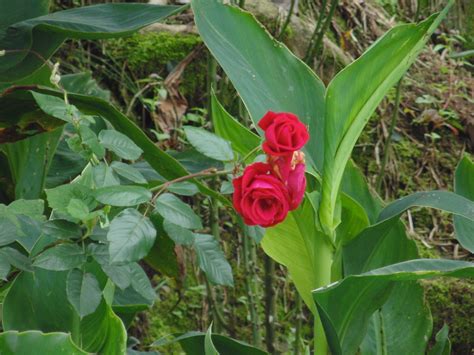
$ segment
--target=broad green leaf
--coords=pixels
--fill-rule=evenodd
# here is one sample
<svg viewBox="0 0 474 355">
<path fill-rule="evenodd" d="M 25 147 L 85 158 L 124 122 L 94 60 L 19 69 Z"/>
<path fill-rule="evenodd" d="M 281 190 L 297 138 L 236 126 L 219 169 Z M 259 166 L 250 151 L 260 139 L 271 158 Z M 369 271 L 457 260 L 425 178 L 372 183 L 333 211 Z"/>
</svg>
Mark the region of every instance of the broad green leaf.
<svg viewBox="0 0 474 355">
<path fill-rule="evenodd" d="M 454 187 L 456 193 L 474 202 L 474 164 L 466 154 L 463 158 L 456 169 Z M 454 215 L 454 224 L 456 235 L 456 237 L 461 245 L 472 253 L 474 253 L 474 221 L 465 218 L 457 215 Z"/>
<path fill-rule="evenodd" d="M 229 264 L 220 248 L 219 243 L 212 235 L 199 234 L 195 234 L 195 239 L 194 248 L 198 257 L 199 265 L 201 269 L 206 275 L 206 276 L 211 283 L 219 285 L 232 286 L 234 284 L 231 266 Z"/>
<path fill-rule="evenodd" d="M 96 189 L 97 188 L 101 188 L 111 186 L 115 186 L 120 185 L 120 179 L 116 176 L 115 171 L 112 167 L 102 162 L 101 163 L 93 167 L 92 173 Z"/>
<path fill-rule="evenodd" d="M 14 48 L 17 52 L 7 52 L 5 56 L 0 59 L 0 81 L 13 81 L 23 78 L 41 67 L 45 63 L 32 53 L 37 53 L 47 60 L 67 38 L 84 39 L 94 39 L 109 38 L 128 35 L 145 26 L 161 20 L 181 10 L 183 7 L 167 6 L 157 6 L 145 4 L 103 4 L 93 6 L 71 9 L 39 17 L 24 20 L 15 24 L 6 32 L 6 36 L 2 38 L 0 28 L 0 47 L 9 50 Z"/>
<path fill-rule="evenodd" d="M 404 225 L 396 217 L 384 223 L 373 225 L 365 229 L 346 245 L 343 248 L 343 257 L 344 271 L 345 275 L 359 274 L 365 272 L 388 265 L 403 261 L 417 258 L 418 254 L 415 242 L 407 238 Z"/>
<path fill-rule="evenodd" d="M 290 278 L 294 283 L 299 293 L 306 304 L 313 313 L 317 313 L 311 295 L 311 291 L 318 287 L 324 286 L 330 282 L 327 267 L 332 263 L 332 247 L 328 243 L 324 235 L 316 229 L 315 222 L 315 214 L 308 194 L 299 209 L 289 213 L 284 222 L 267 229 L 261 243 L 261 245 L 266 254 L 279 263 L 287 267 Z"/>
<path fill-rule="evenodd" d="M 126 179 L 138 184 L 145 184 L 148 182 L 147 181 L 140 171 L 132 166 L 131 165 L 116 161 L 114 161 L 110 166 L 116 174 L 117 174 Z M 197 191 L 197 186 L 196 188 L 194 184 L 192 184 L 196 189 Z"/>
<path fill-rule="evenodd" d="M 92 76 L 92 72 L 83 72 L 81 73 L 76 73 L 72 74 L 62 75 L 60 83 L 67 92 L 69 92 L 86 95 L 95 96 L 104 100 L 110 100 L 110 91 L 102 89 L 97 82 Z"/>
<path fill-rule="evenodd" d="M 129 208 L 123 211 L 112 220 L 107 236 L 109 243 L 110 262 L 115 264 L 126 263 L 137 261 L 146 256 L 153 245 L 156 237 L 156 231 L 149 219 L 134 209 Z"/>
<path fill-rule="evenodd" d="M 124 159 L 131 160 L 136 160 L 140 157 L 143 152 L 143 150 L 136 145 L 132 140 L 125 135 L 117 131 L 113 130 L 102 130 L 99 134 L 99 139 L 101 144 L 107 149 L 111 150 L 120 157 Z"/>
<path fill-rule="evenodd" d="M 321 222 L 328 233 L 332 233 L 338 225 L 338 218 L 335 214 L 338 194 L 345 167 L 351 155 L 353 148 L 363 129 L 380 102 L 389 90 L 402 76 L 414 61 L 430 36 L 444 18 L 453 1 L 438 15 L 434 15 L 418 24 L 399 25 L 389 31 L 372 45 L 361 57 L 336 75 L 327 88 L 325 111 L 324 144 L 325 148 L 321 204 L 320 217 Z"/>
<path fill-rule="evenodd" d="M 185 133 L 188 140 L 195 149 L 202 154 L 210 158 L 220 161 L 230 161 L 234 159 L 234 154 L 231 146 L 229 142 L 204 129 L 190 126 L 183 127 Z"/>
<path fill-rule="evenodd" d="M 170 335 L 157 340 L 151 345 L 154 347 L 165 347 L 174 343 L 179 342 L 181 346 L 187 355 L 202 355 L 205 348 L 205 341 L 206 333 L 193 331 L 187 333 Z M 234 354 L 257 355 L 264 355 L 268 353 L 253 346 L 226 336 L 216 334 L 212 334 L 212 341 L 219 354 Z"/>
<path fill-rule="evenodd" d="M 15 23 L 32 18 L 38 17 L 47 14 L 49 10 L 50 4 L 49 0 L 17 0 L 14 7 L 11 6 L 11 2 L 3 0 L 4 1 L 0 1 L 0 38 L 3 37 L 5 31 L 7 27 Z"/>
<path fill-rule="evenodd" d="M 313 296 L 326 333 L 332 354 L 355 354 L 366 333 L 370 318 L 374 312 L 384 304 L 392 289 L 400 281 L 410 281 L 427 278 L 443 276 L 462 277 L 474 277 L 474 264 L 469 262 L 437 259 L 417 259 L 391 265 L 362 274 L 349 276 L 342 280 L 313 291 Z"/>
<path fill-rule="evenodd" d="M 436 341 L 435 345 L 430 350 L 428 353 L 430 355 L 450 355 L 451 353 L 451 345 L 450 341 L 448 337 L 449 333 L 449 328 L 447 324 L 444 324 L 444 325 L 436 335 L 435 339 Z"/>
<path fill-rule="evenodd" d="M 451 192 L 445 191 L 432 191 L 428 192 L 418 192 L 401 198 L 391 203 L 382 210 L 378 218 L 379 222 L 382 221 L 388 220 L 399 215 L 411 207 L 427 207 L 441 210 L 455 214 L 468 219 L 474 222 L 474 202 L 466 198 Z"/>
<path fill-rule="evenodd" d="M 71 199 L 69 203 L 67 208 L 67 212 L 74 218 L 81 220 L 87 220 L 90 212 L 87 205 L 81 200 L 77 199 Z"/>
<path fill-rule="evenodd" d="M 156 294 L 153 288 L 147 275 L 140 265 L 136 263 L 130 264 L 132 276 L 132 288 L 136 291 L 142 296 L 151 304 L 153 303 L 156 298 Z"/>
<path fill-rule="evenodd" d="M 15 197 L 18 199 L 22 198 L 27 199 L 35 199 L 40 198 L 43 192 L 47 174 L 55 151 L 62 133 L 62 127 L 27 138 L 14 143 L 11 143 L 0 146 L 0 150 L 3 150 L 7 156 L 10 169 L 10 173 L 15 183 Z"/>
<path fill-rule="evenodd" d="M 9 247 L 5 247 L 0 249 L 0 258 L 8 262 L 10 265 L 15 267 L 20 270 L 27 271 L 33 271 L 31 261 L 28 257 L 17 250 Z"/>
<path fill-rule="evenodd" d="M 104 300 L 103 299 L 95 312 L 85 317 L 81 320 L 79 333 L 80 337 L 81 347 L 85 350 L 91 353 L 108 354 L 125 354 L 127 337 L 126 330 L 120 318 L 114 313 L 109 305 Z"/>
<path fill-rule="evenodd" d="M 36 329 L 46 332 L 54 332 L 59 331 L 70 332 L 72 329 L 75 315 L 73 310 L 67 299 L 66 292 L 66 280 L 67 272 L 55 272 L 47 270 L 35 269 L 34 273 L 23 272 L 18 275 L 13 282 L 10 289 L 7 294 L 3 304 L 3 327 L 5 331 L 13 330 L 22 331 Z"/>
<path fill-rule="evenodd" d="M 147 136 L 144 132 L 118 110 L 108 102 L 95 97 L 85 96 L 74 94 L 69 94 L 69 98 L 70 102 L 80 109 L 84 114 L 101 116 L 105 118 L 113 125 L 115 129 L 125 134 L 137 144 L 143 151 L 143 157 L 155 171 L 159 171 L 160 175 L 169 180 L 175 179 L 189 174 L 189 172 L 174 158 L 160 149 Z M 191 180 L 190 181 L 198 186 L 200 192 L 217 199 L 226 206 L 232 205 L 229 200 L 221 195 L 210 189 L 197 180 Z M 50 89 L 42 88 L 35 90 L 38 92 L 61 97 L 63 93 Z M 0 104 L 0 111 L 2 107 Z"/>
<path fill-rule="evenodd" d="M 130 286 L 132 277 L 131 272 L 130 265 L 114 265 L 110 264 L 110 260 L 108 248 L 106 245 L 100 245 L 93 243 L 95 244 L 90 244 L 88 248 L 91 252 L 93 257 L 100 265 L 105 274 L 109 277 L 116 286 L 123 290 Z"/>
<path fill-rule="evenodd" d="M 10 264 L 8 260 L 1 254 L 0 255 L 0 279 L 6 281 L 7 281 L 7 277 L 10 271 Z"/>
<path fill-rule="evenodd" d="M 92 129 L 82 123 L 79 128 L 80 137 L 82 144 L 86 145 L 90 150 L 96 157 L 98 159 L 103 159 L 105 155 L 105 148 L 103 148 L 107 146 L 100 142 L 96 134 Z"/>
<path fill-rule="evenodd" d="M 176 224 L 172 223 L 165 219 L 163 223 L 163 227 L 166 232 L 171 239 L 177 244 L 190 246 L 194 244 L 195 237 L 193 232 Z"/>
<path fill-rule="evenodd" d="M 82 238 L 82 232 L 80 227 L 78 224 L 67 221 L 67 220 L 58 219 L 47 221 L 42 227 L 42 234 L 33 247 L 30 252 L 31 256 L 35 256 L 41 252 L 47 247 L 51 245 L 51 244 L 60 240 L 77 239 Z"/>
<path fill-rule="evenodd" d="M 185 181 L 183 182 L 175 183 L 171 184 L 168 188 L 169 191 L 176 194 L 184 196 L 193 196 L 199 192 L 199 190 L 196 185 Z"/>
<path fill-rule="evenodd" d="M 18 237 L 17 230 L 17 226 L 11 219 L 6 217 L 7 216 L 0 216 L 0 246 L 4 246 L 13 243 Z"/>
<path fill-rule="evenodd" d="M 120 186 L 110 186 L 97 189 L 94 193 L 96 200 L 102 203 L 107 205 L 123 207 L 134 206 L 144 203 L 148 202 L 152 197 L 152 193 L 147 189 L 143 187 L 139 186 L 132 186 L 122 185 Z"/>
<path fill-rule="evenodd" d="M 170 222 L 185 228 L 192 229 L 202 229 L 201 219 L 194 212 L 190 207 L 175 196 L 166 192 L 165 194 L 160 195 L 156 201 L 156 211 L 166 220 Z"/>
<path fill-rule="evenodd" d="M 41 110 L 47 114 L 54 117 L 69 123 L 73 123 L 74 121 L 79 119 L 78 114 L 77 108 L 72 105 L 65 104 L 65 100 L 54 96 L 41 94 L 36 92 L 32 92 L 33 97 Z"/>
<path fill-rule="evenodd" d="M 78 183 L 72 183 L 59 186 L 52 189 L 46 189 L 47 200 L 50 207 L 53 209 L 63 213 L 67 213 L 67 209 L 71 200 L 74 199 L 78 199 L 84 202 L 88 206 L 90 210 L 94 209 L 96 207 L 96 203 L 94 199 L 92 190 L 86 186 Z"/>
<path fill-rule="evenodd" d="M 0 348 L 3 354 L 11 354 L 24 355 L 31 354 L 32 350 L 37 354 L 73 355 L 87 355 L 87 353 L 75 345 L 70 334 L 55 332 L 57 333 L 44 333 L 34 330 L 23 332 L 11 331 L 0 333 Z"/>
<path fill-rule="evenodd" d="M 82 248 L 74 244 L 61 244 L 48 249 L 38 255 L 34 261 L 33 266 L 44 269 L 56 271 L 61 271 L 73 269 L 73 268 L 82 266 L 86 261 L 86 256 Z"/>
<path fill-rule="evenodd" d="M 430 310 L 424 298 L 424 291 L 421 285 L 417 284 L 415 280 L 396 284 L 388 299 L 379 311 L 376 311 L 371 318 L 366 335 L 361 345 L 360 352 L 361 355 L 390 354 L 421 354 L 425 353 L 426 347 L 432 331 L 432 322 Z"/>
<path fill-rule="evenodd" d="M 380 198 L 374 197 L 369 189 L 369 185 L 366 180 L 364 175 L 351 159 L 347 165 L 344 174 L 342 182 L 341 190 L 347 195 L 357 202 L 359 205 L 363 207 L 368 217 L 371 224 L 376 223 L 379 214 L 382 207 L 382 202 Z"/>
<path fill-rule="evenodd" d="M 164 220 L 159 214 L 154 213 L 149 217 L 157 231 L 157 237 L 153 246 L 145 259 L 146 263 L 155 270 L 165 275 L 176 278 L 180 282 L 184 272 L 184 262 L 181 257 L 182 251 L 177 247 L 164 228 Z M 184 230 L 188 233 L 192 233 L 188 230 Z"/>
<path fill-rule="evenodd" d="M 94 312 L 100 304 L 102 297 L 102 293 L 97 280 L 94 275 L 90 273 L 86 273 L 81 270 L 74 269 L 69 272 L 67 279 L 67 297 L 69 301 L 81 318 Z"/>
<path fill-rule="evenodd" d="M 88 352 L 99 353 L 121 354 L 125 352 L 126 344 L 126 331 L 119 318 L 113 313 L 108 305 L 103 300 L 95 312 L 83 318 L 78 326 L 78 316 L 68 301 L 66 293 L 66 286 L 67 272 L 57 272 L 39 269 L 35 269 L 34 273 L 22 273 L 16 278 L 7 294 L 3 307 L 3 326 L 6 331 L 13 330 L 24 331 L 32 329 L 38 329 L 44 332 L 63 332 L 72 333 L 74 338 L 80 339 L 81 347 Z"/>
<path fill-rule="evenodd" d="M 291 112 L 297 115 L 309 128 L 311 139 L 306 147 L 307 157 L 315 163 L 318 169 L 322 171 L 323 153 L 324 103 L 324 86 L 317 76 L 302 62 L 297 58 L 282 44 L 273 39 L 260 23 L 259 24 L 251 14 L 233 6 L 222 5 L 218 0 L 193 0 L 192 5 L 198 30 L 206 45 L 222 67 L 232 82 L 246 106 L 255 124 L 269 111 L 284 112 Z"/>
<path fill-rule="evenodd" d="M 77 176 L 83 171 L 87 164 L 87 160 L 71 150 L 68 146 L 66 140 L 61 140 L 57 148 L 47 175 L 45 187 L 48 188 L 53 188 L 73 180 Z"/>
<path fill-rule="evenodd" d="M 261 141 L 260 137 L 249 130 L 229 114 L 219 102 L 214 92 L 213 92 L 211 97 L 212 111 L 212 120 L 214 129 L 216 134 L 226 140 L 232 143 L 232 148 L 243 157 L 250 153 L 253 150 L 260 145 Z"/>
<path fill-rule="evenodd" d="M 336 231 L 336 237 L 337 235 L 336 243 L 342 245 L 346 244 L 350 241 L 359 233 L 365 228 L 369 226 L 369 220 L 367 215 L 363 207 L 356 201 L 349 196 L 343 193 L 341 196 L 341 205 L 342 209 L 341 216 L 341 223 L 338 227 Z"/>
<path fill-rule="evenodd" d="M 44 201 L 39 199 L 35 200 L 30 200 L 20 199 L 14 201 L 8 205 L 7 210 L 12 213 L 17 214 L 25 215 L 33 218 L 42 220 L 44 211 Z"/>
<path fill-rule="evenodd" d="M 212 323 L 211 325 L 206 333 L 204 343 L 204 349 L 205 355 L 219 355 L 219 353 L 215 347 L 212 340 Z"/>
</svg>

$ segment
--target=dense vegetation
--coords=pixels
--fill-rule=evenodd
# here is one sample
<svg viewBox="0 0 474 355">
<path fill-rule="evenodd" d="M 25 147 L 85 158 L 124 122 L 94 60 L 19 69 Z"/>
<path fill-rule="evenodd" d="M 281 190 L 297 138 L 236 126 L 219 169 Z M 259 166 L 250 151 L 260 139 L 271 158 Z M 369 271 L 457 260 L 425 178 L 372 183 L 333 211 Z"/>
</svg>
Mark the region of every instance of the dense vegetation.
<svg viewBox="0 0 474 355">
<path fill-rule="evenodd" d="M 33 345 L 41 353 L 135 353 L 141 351 L 171 353 L 216 354 L 302 353 L 398 353 L 467 354 L 474 348 L 473 317 L 474 185 L 474 134 L 472 60 L 474 7 L 468 2 L 439 2 L 369 1 L 363 4 L 333 1 L 237 1 L 230 7 L 213 0 L 194 0 L 191 7 L 168 0 L 169 6 L 118 4 L 108 1 L 19 1 L 17 10 L 9 8 L 7 0 L 0 0 L 0 298 L 3 313 L 0 352 L 26 354 Z M 258 122 L 269 111 L 295 113 L 310 133 L 296 164 L 306 164 L 306 193 L 284 220 L 262 229 L 263 220 L 238 208 L 234 181 L 257 162 L 282 167 L 262 144 L 270 139 Z M 273 40 L 270 35 L 286 44 L 290 50 Z M 415 21 L 418 25 L 395 25 Z"/>
</svg>

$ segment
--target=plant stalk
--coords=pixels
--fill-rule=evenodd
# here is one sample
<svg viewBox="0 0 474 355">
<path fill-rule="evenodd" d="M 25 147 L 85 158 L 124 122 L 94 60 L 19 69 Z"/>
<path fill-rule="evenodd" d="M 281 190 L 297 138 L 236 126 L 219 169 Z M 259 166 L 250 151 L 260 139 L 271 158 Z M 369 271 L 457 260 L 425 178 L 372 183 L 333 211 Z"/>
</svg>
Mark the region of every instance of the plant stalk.
<svg viewBox="0 0 474 355">
<path fill-rule="evenodd" d="M 311 46 L 311 42 L 309 47 L 304 61 L 308 64 L 311 60 L 313 58 L 318 54 L 323 42 L 324 35 L 328 28 L 333 16 L 339 0 L 332 0 L 328 15 L 325 19 L 324 23 L 318 33 L 316 41 L 314 41 L 314 45 Z M 322 15 L 321 12 L 320 19 Z M 318 21 L 319 23 L 319 18 Z"/>
<path fill-rule="evenodd" d="M 315 276 L 316 281 L 315 288 L 325 286 L 331 283 L 332 276 L 331 274 L 333 258 L 334 258 L 334 248 L 329 242 L 329 240 L 334 240 L 333 236 L 329 238 L 321 232 L 315 234 L 315 246 L 313 252 L 315 265 L 313 269 L 316 271 Z M 316 309 L 316 313 L 314 319 L 314 355 L 328 355 L 328 345 L 324 330 L 319 316 Z"/>
<path fill-rule="evenodd" d="M 265 274 L 264 278 L 265 290 L 265 327 L 266 331 L 265 340 L 267 351 L 271 354 L 275 353 L 275 326 L 274 324 L 276 317 L 275 318 L 276 301 L 274 285 L 275 275 L 275 263 L 272 258 L 265 254 L 264 257 L 264 266 Z"/>
<path fill-rule="evenodd" d="M 295 332 L 294 349 L 293 354 L 295 355 L 299 355 L 300 351 L 301 338 L 302 318 L 303 318 L 302 311 L 302 299 L 299 293 L 296 293 L 295 303 L 296 313 L 296 321 Z"/>
<path fill-rule="evenodd" d="M 285 32 L 291 20 L 291 18 L 293 14 L 296 1 L 297 0 L 291 0 L 290 7 L 285 21 L 281 29 L 278 39 L 280 41 L 282 40 Z"/>
<path fill-rule="evenodd" d="M 253 268 L 251 266 L 250 254 L 251 254 L 250 246 L 251 238 L 244 234 L 242 239 L 243 243 L 243 258 L 245 273 L 245 285 L 247 294 L 248 304 L 252 326 L 252 344 L 256 346 L 260 346 L 261 340 L 259 326 L 259 320 L 253 286 L 252 281 Z M 242 231 L 243 229 L 243 223 L 241 223 Z"/>
<path fill-rule="evenodd" d="M 383 160 L 382 161 L 380 171 L 376 181 L 376 189 L 379 194 L 381 194 L 381 190 L 384 176 L 389 154 L 393 134 L 396 123 L 398 119 L 398 113 L 400 101 L 401 91 L 401 87 L 403 76 L 398 82 L 396 89 L 396 96 L 392 116 L 391 122 L 384 150 Z"/>
</svg>

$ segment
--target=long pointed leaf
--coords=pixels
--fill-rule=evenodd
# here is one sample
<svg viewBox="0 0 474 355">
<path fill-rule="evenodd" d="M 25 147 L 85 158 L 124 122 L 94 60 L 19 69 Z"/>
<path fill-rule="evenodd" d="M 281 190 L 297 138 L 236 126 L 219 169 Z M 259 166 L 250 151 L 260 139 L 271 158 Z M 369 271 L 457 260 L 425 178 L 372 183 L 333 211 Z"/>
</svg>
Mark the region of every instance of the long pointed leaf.
<svg viewBox="0 0 474 355">
<path fill-rule="evenodd" d="M 192 5 L 195 16 L 195 21 L 199 31 L 205 43 L 231 80 L 249 111 L 255 125 L 267 111 L 282 111 L 291 112 L 295 114 L 310 127 L 311 140 L 306 147 L 308 155 L 316 164 L 319 170 L 322 168 L 323 152 L 323 144 L 324 96 L 324 86 L 310 68 L 297 58 L 281 43 L 273 39 L 255 19 L 251 14 L 236 7 L 224 5 L 216 0 L 193 0 Z"/>
<path fill-rule="evenodd" d="M 338 216 L 335 216 L 337 198 L 345 167 L 350 157 L 353 148 L 363 129 L 378 105 L 388 91 L 401 77 L 413 62 L 431 34 L 446 16 L 448 10 L 454 2 L 450 1 L 449 5 L 438 15 L 433 15 L 426 20 L 418 24 L 410 24 L 398 26 L 389 31 L 369 48 L 361 57 L 340 72 L 331 82 L 327 89 L 326 98 L 324 140 L 325 144 L 324 167 L 320 216 L 321 222 L 327 229 L 328 234 L 333 232 L 338 223 Z"/>
</svg>

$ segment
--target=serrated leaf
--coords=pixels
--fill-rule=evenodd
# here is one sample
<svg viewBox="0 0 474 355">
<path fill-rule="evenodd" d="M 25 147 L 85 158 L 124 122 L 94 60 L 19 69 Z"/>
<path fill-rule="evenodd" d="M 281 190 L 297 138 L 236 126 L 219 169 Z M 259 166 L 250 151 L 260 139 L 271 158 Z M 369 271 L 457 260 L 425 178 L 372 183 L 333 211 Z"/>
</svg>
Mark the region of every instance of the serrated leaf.
<svg viewBox="0 0 474 355">
<path fill-rule="evenodd" d="M 105 155 L 105 149 L 99 140 L 96 134 L 92 129 L 85 125 L 81 124 L 79 127 L 79 132 L 81 136 L 81 142 L 85 145 L 95 154 L 98 159 L 103 159 Z"/>
<path fill-rule="evenodd" d="M 184 203 L 174 195 L 166 193 L 158 197 L 156 204 L 156 211 L 166 220 L 177 225 L 190 229 L 202 229 L 202 225 L 201 220 L 188 205 Z"/>
<path fill-rule="evenodd" d="M 120 181 L 115 174 L 113 169 L 109 166 L 102 162 L 94 167 L 92 173 L 96 189 L 97 188 L 101 188 L 111 186 L 115 186 L 120 185 Z"/>
<path fill-rule="evenodd" d="M 148 277 L 145 272 L 139 264 L 133 262 L 130 266 L 132 276 L 132 280 L 131 284 L 134 290 L 138 292 L 142 296 L 152 304 L 156 298 L 156 293 L 152 286 Z"/>
<path fill-rule="evenodd" d="M 17 231 L 17 226 L 11 219 L 4 216 L 0 216 L 0 246 L 2 246 L 10 244 L 16 240 L 18 236 Z"/>
<path fill-rule="evenodd" d="M 132 166 L 131 165 L 116 161 L 112 162 L 111 167 L 117 174 L 126 179 L 136 183 L 139 184 L 145 184 L 148 182 L 147 181 L 140 171 Z"/>
<path fill-rule="evenodd" d="M 77 199 L 71 199 L 69 203 L 67 208 L 67 212 L 74 218 L 76 218 L 80 220 L 86 220 L 89 214 L 89 210 L 87 205 L 81 200 Z"/>
<path fill-rule="evenodd" d="M 100 304 L 102 297 L 102 292 L 98 282 L 94 275 L 90 273 L 84 273 L 82 270 L 74 269 L 69 272 L 67 279 L 67 289 L 66 287 L 68 301 L 69 301 L 81 318 L 94 312 Z"/>
<path fill-rule="evenodd" d="M 88 206 L 90 210 L 94 209 L 97 205 L 92 194 L 92 190 L 86 186 L 76 183 L 62 185 L 51 189 L 45 189 L 49 206 L 53 209 L 63 213 L 67 213 L 67 208 L 71 199 L 78 199 L 84 202 Z"/>
<path fill-rule="evenodd" d="M 171 239 L 177 244 L 190 246 L 194 244 L 195 236 L 193 232 L 187 229 L 173 223 L 165 219 L 163 222 L 163 227 L 166 232 Z"/>
<path fill-rule="evenodd" d="M 43 213 L 44 213 L 44 200 L 28 200 L 20 199 L 14 201 L 8 205 L 7 210 L 14 214 L 19 214 L 28 216 L 35 219 L 42 220 L 44 219 Z"/>
<path fill-rule="evenodd" d="M 211 235 L 199 234 L 195 234 L 195 241 L 194 245 L 199 261 L 199 266 L 211 283 L 219 285 L 233 286 L 233 279 L 232 270 L 221 249 L 218 241 Z"/>
<path fill-rule="evenodd" d="M 189 126 L 183 127 L 185 133 L 188 140 L 195 149 L 204 155 L 210 158 L 221 161 L 230 161 L 234 159 L 234 154 L 231 146 L 229 142 L 219 137 L 212 133 L 200 128 Z"/>
<path fill-rule="evenodd" d="M 75 118 L 78 118 L 78 112 L 77 108 L 72 105 L 66 104 L 64 100 L 57 97 L 42 94 L 35 92 L 31 92 L 36 102 L 42 111 L 49 115 L 62 120 L 69 123 L 73 123 Z"/>
<path fill-rule="evenodd" d="M 188 182 L 184 181 L 184 182 L 175 183 L 171 184 L 168 188 L 169 191 L 178 195 L 187 196 L 193 196 L 198 193 L 199 193 L 199 189 L 198 188 L 195 184 Z"/>
<path fill-rule="evenodd" d="M 15 267 L 20 270 L 29 271 L 33 271 L 31 261 L 28 257 L 17 250 L 9 247 L 4 248 L 0 249 L 0 257 L 7 261 L 11 265 Z"/>
<path fill-rule="evenodd" d="M 112 264 L 127 263 L 137 261 L 145 257 L 153 245 L 156 237 L 156 231 L 153 225 L 149 219 L 138 212 L 137 210 L 129 208 L 123 211 L 112 220 L 106 239 L 110 242 L 109 247 L 110 261 Z"/>
<path fill-rule="evenodd" d="M 130 265 L 114 265 L 110 264 L 110 261 L 108 247 L 105 245 L 94 244 L 90 244 L 89 249 L 92 253 L 92 255 L 97 262 L 101 265 L 102 269 L 105 273 L 112 281 L 116 286 L 123 290 L 130 286 L 132 277 L 131 272 Z"/>
<path fill-rule="evenodd" d="M 141 204 L 149 201 L 152 197 L 152 193 L 147 189 L 143 187 L 139 186 L 131 186 L 123 185 L 121 186 L 110 186 L 97 189 L 94 194 L 96 200 L 104 204 L 113 206 L 124 207 L 133 206 Z"/>
<path fill-rule="evenodd" d="M 113 130 L 102 130 L 99 135 L 99 139 L 101 144 L 107 149 L 111 150 L 120 157 L 127 160 L 136 160 L 140 157 L 143 152 L 143 150 L 136 145 L 132 140 L 125 135 L 117 131 Z"/>
<path fill-rule="evenodd" d="M 69 270 L 80 266 L 86 262 L 86 256 L 83 250 L 79 246 L 72 244 L 61 244 L 46 250 L 35 258 L 33 266 L 48 270 L 59 271 Z"/>
</svg>

